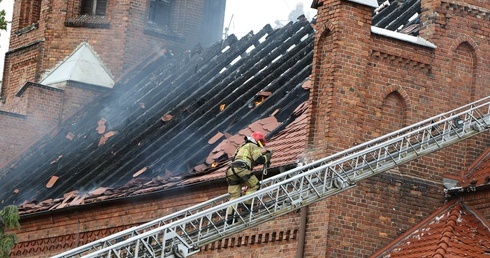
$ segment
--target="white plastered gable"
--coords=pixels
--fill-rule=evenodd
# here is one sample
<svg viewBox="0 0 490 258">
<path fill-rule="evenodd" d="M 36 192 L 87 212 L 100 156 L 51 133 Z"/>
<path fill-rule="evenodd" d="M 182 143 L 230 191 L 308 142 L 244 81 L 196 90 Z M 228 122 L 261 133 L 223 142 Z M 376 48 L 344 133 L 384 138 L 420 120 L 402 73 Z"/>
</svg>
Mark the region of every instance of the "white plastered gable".
<svg viewBox="0 0 490 258">
<path fill-rule="evenodd" d="M 114 79 L 110 72 L 105 66 L 97 54 L 87 42 L 82 42 L 65 60 L 60 63 L 52 70 L 46 73 L 42 80 L 41 79 L 40 84 L 56 88 L 62 87 L 69 81 L 82 83 L 107 88 L 112 88 L 114 85 Z"/>
</svg>

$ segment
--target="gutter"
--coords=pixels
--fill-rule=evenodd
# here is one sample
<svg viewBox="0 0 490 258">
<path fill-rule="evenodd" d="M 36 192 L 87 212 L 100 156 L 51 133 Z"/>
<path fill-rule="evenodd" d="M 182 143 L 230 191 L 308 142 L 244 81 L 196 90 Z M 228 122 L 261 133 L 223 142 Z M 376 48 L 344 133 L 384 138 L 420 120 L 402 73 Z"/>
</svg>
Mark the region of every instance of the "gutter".
<svg viewBox="0 0 490 258">
<path fill-rule="evenodd" d="M 303 258 L 305 241 L 306 230 L 307 216 L 307 212 L 308 206 L 305 206 L 300 209 L 301 214 L 300 221 L 300 225 L 298 235 L 298 242 L 296 254 L 295 258 Z"/>
</svg>

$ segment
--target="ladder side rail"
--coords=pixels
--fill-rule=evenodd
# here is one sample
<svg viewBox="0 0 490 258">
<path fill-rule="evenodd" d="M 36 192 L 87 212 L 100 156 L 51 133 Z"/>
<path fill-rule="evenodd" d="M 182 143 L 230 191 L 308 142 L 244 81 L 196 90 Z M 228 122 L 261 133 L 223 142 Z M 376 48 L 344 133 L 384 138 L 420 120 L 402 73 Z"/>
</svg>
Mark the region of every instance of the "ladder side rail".
<svg viewBox="0 0 490 258">
<path fill-rule="evenodd" d="M 401 150 L 396 153 L 390 154 L 390 155 L 398 160 L 398 164 L 394 159 L 390 167 L 391 168 L 398 166 L 401 161 L 405 163 L 418 157 L 426 155 L 432 152 L 443 148 L 478 134 L 489 129 L 489 125 L 488 120 L 490 116 L 486 115 L 487 116 L 480 119 L 472 119 L 471 124 L 469 121 L 464 127 L 458 128 L 452 128 L 452 131 L 446 129 L 446 133 L 441 135 L 437 135 L 432 138 L 428 138 L 424 141 L 417 143 L 415 147 L 412 143 L 410 147 L 413 151 L 405 150 Z M 363 173 L 358 173 L 359 170 L 363 170 L 366 166 L 365 165 L 356 169 L 353 174 L 353 181 L 361 181 L 357 177 Z M 377 164 L 376 167 L 383 166 L 387 159 L 382 160 L 376 160 Z M 485 124 L 484 130 L 482 126 L 477 129 L 473 128 L 475 124 Z M 361 180 L 366 177 L 362 176 Z"/>
<path fill-rule="evenodd" d="M 450 120 L 483 107 L 487 107 L 487 115 L 489 112 L 489 106 L 490 102 L 483 102 L 483 100 L 488 100 L 490 96 L 488 97 L 474 102 L 448 112 L 443 113 L 412 125 L 369 141 L 337 153 L 335 154 L 308 164 L 306 168 L 325 164 L 341 156 L 349 156 L 356 152 L 368 150 L 379 147 L 379 145 L 385 145 L 393 140 L 403 136 L 409 139 L 411 135 L 417 134 L 422 130 L 442 125 L 444 129 L 442 133 L 447 133 L 447 131 L 451 129 L 451 125 Z M 278 183 L 288 177 L 305 169 L 305 167 L 298 167 L 289 171 L 289 172 L 280 174 L 262 181 L 262 184 L 270 185 Z M 453 112 L 463 109 L 468 107 L 469 109 L 456 114 Z M 424 138 L 423 134 L 421 137 Z"/>
<path fill-rule="evenodd" d="M 243 201 L 256 198 L 260 196 L 259 192 L 266 192 L 269 190 L 274 190 L 276 193 L 276 200 L 279 190 L 283 190 L 287 188 L 282 185 L 287 184 L 293 183 L 298 179 L 299 179 L 307 184 L 311 185 L 313 181 L 311 178 L 312 175 L 318 171 L 323 171 L 323 167 L 319 167 L 310 171 L 308 171 L 303 174 L 299 174 L 292 178 L 286 180 L 280 184 L 276 184 L 260 190 L 253 194 L 239 198 L 235 202 L 237 206 L 239 202 L 245 202 Z M 328 166 L 338 178 L 340 178 L 340 173 L 337 171 L 342 171 L 343 166 L 343 162 L 348 162 L 353 158 L 345 157 L 341 159 L 336 161 L 335 161 L 328 165 Z M 404 136 L 398 139 L 392 139 L 387 143 L 379 148 L 378 151 L 381 150 L 379 153 L 379 157 L 384 160 L 391 160 L 387 153 L 390 152 L 388 146 L 393 143 L 397 143 L 400 139 L 404 140 Z M 186 221 L 181 221 L 181 224 L 177 225 L 180 229 L 179 231 L 185 232 L 187 227 L 194 228 L 193 221 L 192 217 L 200 215 L 195 213 L 193 216 L 188 217 L 184 219 Z M 421 138 L 421 141 L 416 144 L 421 146 L 425 143 L 429 143 L 431 142 L 435 145 L 434 150 L 429 150 L 425 152 L 430 153 L 433 151 L 440 149 L 441 145 L 434 143 L 438 142 L 433 140 L 434 138 L 429 135 Z M 457 132 L 462 128 L 455 128 L 455 126 L 449 126 L 446 134 L 438 135 L 437 136 L 444 139 L 444 135 L 448 135 L 452 133 L 454 138 L 459 141 L 462 136 Z M 397 165 L 395 162 L 392 166 L 388 163 L 385 165 L 379 163 L 379 160 L 375 160 L 378 164 L 375 166 L 377 171 L 385 171 L 388 169 Z M 412 134 L 420 133 L 424 134 L 431 125 L 427 125 L 412 132 Z M 454 115 L 444 119 L 439 122 L 439 124 L 444 123 L 451 123 L 451 119 L 453 119 Z M 317 197 L 322 195 L 324 191 L 320 192 L 316 188 L 312 187 L 313 191 Z M 197 238 L 195 242 L 187 243 L 187 245 L 192 246 L 200 245 L 196 243 L 201 239 Z M 222 211 L 226 209 L 229 204 L 222 204 Z M 273 211 L 277 214 L 278 210 L 276 205 Z M 193 241 L 188 235 L 184 237 L 191 241 Z M 226 224 L 223 224 L 224 228 L 223 232 L 227 231 L 226 230 Z M 244 222 L 246 222 L 243 218 L 239 218 Z M 212 235 L 223 235 L 218 233 Z M 339 169 L 334 169 L 336 165 Z M 324 190 L 329 188 L 323 187 Z M 365 153 L 360 153 L 361 156 Z M 267 196 L 271 196 L 268 193 Z M 210 215 L 206 215 L 207 218 Z M 171 224 L 167 226 L 171 227 Z M 189 224 L 190 226 L 186 225 Z"/>
<path fill-rule="evenodd" d="M 101 248 L 101 249 L 106 247 L 111 246 L 113 241 L 118 241 L 123 238 L 128 238 L 136 236 L 140 234 L 145 231 L 155 228 L 161 227 L 163 225 L 168 224 L 174 220 L 180 219 L 188 214 L 193 214 L 206 209 L 219 205 L 215 203 L 226 203 L 229 199 L 229 194 L 225 194 L 207 201 L 168 215 L 158 219 L 115 233 L 111 235 L 94 241 L 87 244 L 70 250 L 52 257 L 52 258 L 75 257 L 82 257 L 76 254 L 80 254 Z"/>
<path fill-rule="evenodd" d="M 371 146 L 375 143 L 382 141 L 387 138 L 390 138 L 394 136 L 401 135 L 410 134 L 410 129 L 417 128 L 422 125 L 429 124 L 434 121 L 451 114 L 458 113 L 462 114 L 467 112 L 467 111 L 476 107 L 481 107 L 486 106 L 490 108 L 490 96 L 481 99 L 465 105 L 443 113 L 437 115 L 426 119 L 411 125 L 392 132 L 379 137 L 369 141 L 362 143 L 351 148 L 336 153 L 327 157 L 318 160 L 309 164 L 314 164 L 319 163 L 330 160 L 339 156 L 347 154 L 355 149 L 361 149 L 367 146 Z M 490 111 L 485 112 L 488 114 Z"/>
<path fill-rule="evenodd" d="M 221 204 L 222 207 L 216 207 L 212 209 L 217 213 L 217 209 L 225 210 L 230 205 L 237 204 L 253 198 L 257 198 L 265 192 L 275 190 L 277 193 L 279 188 L 283 190 L 287 188 L 282 185 L 294 182 L 298 179 L 302 179 L 305 177 L 310 177 L 315 173 L 319 171 L 326 171 L 321 168 L 317 168 L 304 174 L 299 174 L 294 177 L 296 178 L 291 178 L 280 184 L 273 185 L 267 188 L 262 189 L 248 196 L 244 196 L 226 204 Z M 187 223 L 191 222 L 194 218 L 192 217 L 199 217 L 201 214 L 195 214 L 184 219 L 185 221 L 176 222 L 164 226 L 167 227 L 173 227 L 172 224 L 176 224 L 174 227 L 177 227 L 184 231 Z M 260 218 L 261 223 L 267 220 L 270 220 L 277 216 L 284 214 L 290 211 L 292 207 L 286 208 L 289 206 L 283 206 L 287 209 L 279 209 L 277 205 L 274 209 L 274 216 L 262 217 Z M 303 200 L 301 205 L 306 205 L 310 203 L 318 201 L 321 197 L 327 196 L 328 191 L 312 191 L 315 197 L 308 199 L 312 201 Z M 257 220 L 249 219 L 248 224 L 246 220 L 241 220 L 245 223 L 237 223 L 239 227 L 244 229 L 244 225 L 252 226 L 259 222 L 259 217 Z M 227 224 L 223 224 L 223 229 L 221 233 L 217 232 L 219 234 L 213 234 L 210 236 L 219 236 L 219 238 L 235 233 L 226 233 Z M 391 167 L 397 166 L 395 165 L 384 167 L 378 167 L 378 172 L 385 171 Z M 188 246 L 196 246 L 194 251 L 198 252 L 197 248 L 201 245 L 197 243 L 187 243 Z M 145 232 L 145 234 L 155 234 L 158 229 L 156 229 L 149 232 Z M 303 182 L 310 184 L 313 180 L 309 178 Z M 336 190 L 336 192 L 349 188 L 347 187 L 339 189 L 328 189 L 331 190 Z M 455 139 L 459 139 L 459 135 L 452 134 Z M 438 145 L 434 144 L 436 150 L 440 149 Z M 196 241 L 201 241 L 207 239 L 204 237 Z M 213 238 L 210 240 L 206 241 L 214 241 L 217 239 Z M 427 153 L 430 153 L 434 150 L 428 150 Z M 330 164 L 330 168 L 335 164 Z M 229 226 L 230 227 L 234 227 L 234 224 Z M 171 245 L 175 245 L 175 243 L 170 243 Z M 138 238 L 142 238 L 145 236 L 141 236 Z M 180 238 L 179 241 L 183 241 Z M 126 240 L 127 242 L 132 240 Z M 323 187 L 325 189 L 329 188 Z"/>
</svg>

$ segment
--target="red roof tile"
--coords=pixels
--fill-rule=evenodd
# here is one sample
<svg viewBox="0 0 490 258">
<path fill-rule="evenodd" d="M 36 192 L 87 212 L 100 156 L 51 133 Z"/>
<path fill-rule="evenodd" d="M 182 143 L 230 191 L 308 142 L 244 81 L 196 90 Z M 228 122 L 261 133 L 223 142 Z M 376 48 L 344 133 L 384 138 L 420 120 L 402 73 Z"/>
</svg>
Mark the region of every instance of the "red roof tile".
<svg viewBox="0 0 490 258">
<path fill-rule="evenodd" d="M 218 140 L 224 136 L 224 134 L 220 132 L 219 131 L 216 135 L 211 138 L 208 142 L 209 144 L 213 144 Z"/>
<path fill-rule="evenodd" d="M 56 176 L 52 176 L 51 178 L 46 185 L 46 188 L 50 188 L 55 184 L 58 179 L 58 177 Z"/>
<path fill-rule="evenodd" d="M 426 257 L 448 257 L 480 257 L 490 252 L 490 230 L 485 224 L 485 219 L 459 202 L 453 201 L 442 207 L 425 220 L 408 232 L 404 234 L 383 249 L 371 256 L 372 257 L 394 258 L 395 257 L 413 258 Z"/>
</svg>

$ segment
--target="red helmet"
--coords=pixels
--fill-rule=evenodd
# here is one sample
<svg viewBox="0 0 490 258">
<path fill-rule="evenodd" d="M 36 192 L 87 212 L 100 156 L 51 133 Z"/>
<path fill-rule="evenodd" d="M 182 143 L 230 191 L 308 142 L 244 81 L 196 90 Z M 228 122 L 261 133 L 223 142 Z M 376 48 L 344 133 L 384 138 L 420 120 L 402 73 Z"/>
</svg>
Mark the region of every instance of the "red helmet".
<svg viewBox="0 0 490 258">
<path fill-rule="evenodd" d="M 266 142 L 264 135 L 260 132 L 256 131 L 251 134 L 251 136 L 259 145 L 259 141 L 262 146 L 265 146 Z"/>
</svg>

